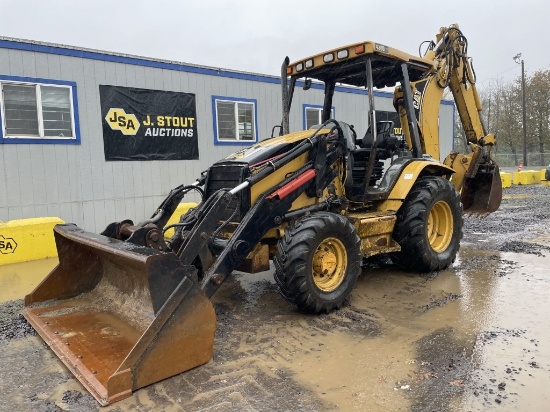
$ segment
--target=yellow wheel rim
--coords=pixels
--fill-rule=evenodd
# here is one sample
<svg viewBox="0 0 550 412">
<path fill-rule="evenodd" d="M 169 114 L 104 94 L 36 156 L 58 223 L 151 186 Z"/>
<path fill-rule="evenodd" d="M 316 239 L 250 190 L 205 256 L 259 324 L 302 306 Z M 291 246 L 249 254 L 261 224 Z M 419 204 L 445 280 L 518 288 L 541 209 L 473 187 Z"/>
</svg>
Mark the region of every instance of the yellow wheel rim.
<svg viewBox="0 0 550 412">
<path fill-rule="evenodd" d="M 448 203 L 443 201 L 439 201 L 434 204 L 429 213 L 427 228 L 427 235 L 429 243 L 433 250 L 439 253 L 445 251 L 449 245 L 451 241 L 453 233 L 453 217 L 451 209 Z"/>
<path fill-rule="evenodd" d="M 322 241 L 315 252 L 312 259 L 313 275 L 313 280 L 318 288 L 325 292 L 329 292 L 333 291 L 340 286 L 344 279 L 347 266 L 347 252 L 345 246 L 339 239 L 330 237 Z"/>
</svg>

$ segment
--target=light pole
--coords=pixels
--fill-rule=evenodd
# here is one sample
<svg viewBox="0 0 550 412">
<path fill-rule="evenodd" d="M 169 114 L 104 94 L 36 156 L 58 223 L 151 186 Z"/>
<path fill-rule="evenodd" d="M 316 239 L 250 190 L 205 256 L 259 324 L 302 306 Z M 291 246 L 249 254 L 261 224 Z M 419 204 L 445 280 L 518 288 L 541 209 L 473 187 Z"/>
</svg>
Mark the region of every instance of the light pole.
<svg viewBox="0 0 550 412">
<path fill-rule="evenodd" d="M 525 83 L 524 61 L 521 57 L 521 53 L 519 53 L 513 58 L 517 65 L 521 63 L 522 75 L 522 115 L 523 137 L 523 163 L 524 167 L 527 166 L 527 140 L 526 135 L 527 135 L 526 112 L 526 106 Z"/>
</svg>

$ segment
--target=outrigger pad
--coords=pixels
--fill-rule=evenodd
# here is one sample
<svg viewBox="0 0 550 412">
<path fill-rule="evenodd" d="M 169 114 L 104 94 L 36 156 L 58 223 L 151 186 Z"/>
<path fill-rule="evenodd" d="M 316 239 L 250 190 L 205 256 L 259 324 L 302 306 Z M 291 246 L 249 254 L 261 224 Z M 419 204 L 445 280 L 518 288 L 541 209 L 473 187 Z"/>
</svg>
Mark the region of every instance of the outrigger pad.
<svg viewBox="0 0 550 412">
<path fill-rule="evenodd" d="M 130 396 L 137 389 L 206 363 L 211 359 L 215 328 L 215 315 L 213 307 L 194 279 L 197 269 L 181 262 L 175 254 L 157 251 L 84 231 L 74 225 L 57 225 L 54 230 L 60 263 L 26 299 L 23 314 L 49 346 L 101 405 L 107 405 Z"/>
</svg>

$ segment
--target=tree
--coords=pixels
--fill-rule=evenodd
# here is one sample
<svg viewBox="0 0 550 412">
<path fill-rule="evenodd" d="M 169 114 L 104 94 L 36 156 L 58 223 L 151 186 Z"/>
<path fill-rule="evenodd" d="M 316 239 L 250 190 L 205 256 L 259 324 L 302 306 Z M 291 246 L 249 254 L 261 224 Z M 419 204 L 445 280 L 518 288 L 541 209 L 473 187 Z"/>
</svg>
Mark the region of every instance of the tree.
<svg viewBox="0 0 550 412">
<path fill-rule="evenodd" d="M 483 85 L 477 85 L 481 103 L 483 108 L 481 115 L 487 133 L 493 133 L 497 139 L 497 163 L 503 165 L 518 165 L 523 153 L 523 129 L 522 84 L 521 75 L 512 81 L 505 82 L 498 78 Z M 537 70 L 532 76 L 526 75 L 526 91 L 527 153 L 538 153 L 538 159 L 532 158 L 531 162 L 547 165 L 550 159 L 545 158 L 545 151 L 550 151 L 550 70 Z M 455 148 L 463 149 L 464 135 L 458 114 L 456 114 L 454 127 L 455 137 Z M 511 155 L 513 161 L 509 160 Z"/>
<path fill-rule="evenodd" d="M 495 79 L 483 88 L 479 90 L 480 99 L 483 109 L 481 114 L 487 133 L 493 133 L 497 140 L 497 163 L 504 165 L 518 165 L 519 159 L 519 154 L 522 153 L 521 124 L 522 117 L 521 106 L 521 90 L 515 83 L 505 83 L 499 79 Z M 513 158 L 513 163 L 509 159 L 510 153 Z"/>
<path fill-rule="evenodd" d="M 512 154 L 514 160 L 513 164 L 518 166 L 519 162 L 518 154 L 522 152 L 522 118 L 521 87 L 513 83 L 508 83 L 501 86 L 496 96 L 496 102 L 498 102 L 498 115 L 495 116 L 494 122 L 494 126 L 497 136 L 497 143 L 500 153 L 507 152 Z"/>
<path fill-rule="evenodd" d="M 529 78 L 528 87 L 528 91 L 526 95 L 528 103 L 528 114 L 529 124 L 528 131 L 534 142 L 538 146 L 538 150 L 540 154 L 540 164 L 545 166 L 546 162 L 544 156 L 545 148 L 550 142 L 550 70 L 538 70 Z"/>
</svg>

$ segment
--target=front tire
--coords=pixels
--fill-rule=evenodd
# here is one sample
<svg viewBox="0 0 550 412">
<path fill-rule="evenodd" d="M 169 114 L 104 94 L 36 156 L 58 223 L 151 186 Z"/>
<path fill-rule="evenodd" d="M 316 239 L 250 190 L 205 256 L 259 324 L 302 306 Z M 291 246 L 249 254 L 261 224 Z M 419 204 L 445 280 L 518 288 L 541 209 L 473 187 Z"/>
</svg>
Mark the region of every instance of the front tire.
<svg viewBox="0 0 550 412">
<path fill-rule="evenodd" d="M 401 247 L 401 251 L 391 255 L 393 262 L 407 269 L 422 272 L 441 270 L 449 266 L 455 259 L 460 246 L 463 222 L 462 213 L 462 206 L 459 195 L 448 179 L 436 176 L 425 176 L 416 182 L 397 214 L 397 221 L 393 235 L 394 239 Z"/>
<path fill-rule="evenodd" d="M 302 310 L 313 313 L 328 313 L 341 307 L 349 297 L 361 271 L 361 263 L 360 240 L 352 223 L 342 215 L 326 212 L 320 212 L 304 218 L 292 224 L 286 229 L 284 237 L 278 241 L 278 254 L 274 257 L 275 269 L 275 279 L 283 296 L 290 302 Z"/>
</svg>

